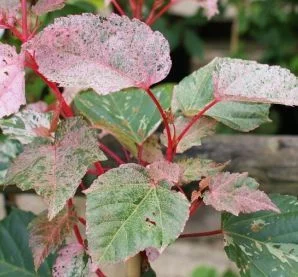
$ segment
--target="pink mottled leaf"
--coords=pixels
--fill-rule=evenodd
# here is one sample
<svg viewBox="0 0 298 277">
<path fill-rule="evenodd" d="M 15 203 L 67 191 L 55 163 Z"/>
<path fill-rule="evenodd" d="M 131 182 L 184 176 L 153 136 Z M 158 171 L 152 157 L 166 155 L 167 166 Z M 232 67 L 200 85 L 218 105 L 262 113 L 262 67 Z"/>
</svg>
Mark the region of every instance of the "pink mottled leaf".
<svg viewBox="0 0 298 277">
<path fill-rule="evenodd" d="M 61 9 L 64 7 L 66 0 L 39 0 L 32 8 L 32 10 L 35 14 L 39 16 L 55 10 Z"/>
<path fill-rule="evenodd" d="M 48 107 L 49 108 L 47 103 L 42 101 L 40 101 L 26 105 L 26 110 L 30 110 L 35 112 L 44 113 L 48 111 Z"/>
<path fill-rule="evenodd" d="M 89 263 L 84 260 L 85 252 L 84 247 L 78 243 L 70 243 L 64 247 L 58 252 L 58 256 L 52 270 L 53 277 L 63 277 L 84 276 L 88 276 L 89 270 Z"/>
<path fill-rule="evenodd" d="M 76 221 L 75 217 L 66 210 L 62 210 L 53 220 L 49 221 L 48 220 L 46 211 L 42 213 L 31 222 L 28 228 L 30 233 L 29 242 L 30 247 L 33 253 L 34 261 L 35 268 L 38 269 L 48 255 L 59 247 L 68 235 L 71 233 L 73 225 Z"/>
<path fill-rule="evenodd" d="M 287 105 L 298 105 L 298 82 L 296 76 L 289 71 L 278 66 L 270 66 L 252 61 L 247 61 L 238 59 L 222 58 L 218 58 L 213 76 L 214 84 L 214 93 L 216 98 L 223 100 L 235 101 L 254 102 L 271 103 Z"/>
<path fill-rule="evenodd" d="M 227 172 L 225 173 L 221 173 L 203 180 L 204 185 L 208 185 L 209 189 L 204 195 L 204 203 L 207 205 L 212 205 L 217 211 L 226 211 L 237 216 L 240 212 L 245 213 L 250 213 L 262 210 L 270 210 L 276 212 L 280 212 L 277 207 L 264 192 L 257 190 L 258 184 L 254 179 L 248 177 L 248 173 L 234 173 L 232 174 Z"/>
<path fill-rule="evenodd" d="M 214 134 L 216 125 L 216 120 L 207 117 L 203 117 L 193 125 L 180 142 L 177 146 L 176 151 L 178 153 L 182 153 L 187 150 L 194 146 L 198 146 L 201 145 L 201 139 L 204 137 L 209 136 Z M 178 136 L 184 129 L 188 125 L 192 118 L 186 118 L 181 116 L 176 119 L 174 123 L 175 125 L 175 131 Z M 161 138 L 162 143 L 167 147 L 167 137 L 164 129 L 164 132 Z M 172 134 L 174 131 L 173 126 L 172 129 Z"/>
<path fill-rule="evenodd" d="M 166 161 L 157 161 L 147 166 L 147 170 L 150 176 L 154 181 L 154 183 L 158 183 L 159 181 L 166 180 L 170 182 L 175 184 L 179 183 L 181 176 L 181 171 L 179 165 L 177 164 Z"/>
<path fill-rule="evenodd" d="M 160 255 L 161 254 L 161 250 L 158 249 L 154 247 L 149 247 L 145 249 L 146 255 L 149 261 L 152 262 L 156 260 Z"/>
<path fill-rule="evenodd" d="M 1 0 L 0 3 L 0 22 L 6 23 L 10 25 L 11 25 L 14 23 L 21 6 L 20 0 Z"/>
<path fill-rule="evenodd" d="M 62 87 L 75 87 L 83 89 L 92 88 L 100 94 L 105 94 L 129 87 L 136 87 L 147 88 L 165 78 L 170 70 L 171 65 L 169 44 L 161 33 L 152 31 L 147 25 L 136 19 L 131 20 L 126 17 L 113 14 L 106 18 L 90 14 L 82 14 L 56 19 L 54 23 L 46 28 L 26 44 L 25 48 L 35 55 L 41 73 L 52 81 L 58 82 Z"/>
<path fill-rule="evenodd" d="M 24 67 L 23 65 L 24 59 L 23 54 L 17 54 L 15 48 L 11 46 L 3 44 L 0 44 L 0 118 L 9 115 L 18 111 L 21 105 L 26 104 L 25 92 Z"/>
</svg>

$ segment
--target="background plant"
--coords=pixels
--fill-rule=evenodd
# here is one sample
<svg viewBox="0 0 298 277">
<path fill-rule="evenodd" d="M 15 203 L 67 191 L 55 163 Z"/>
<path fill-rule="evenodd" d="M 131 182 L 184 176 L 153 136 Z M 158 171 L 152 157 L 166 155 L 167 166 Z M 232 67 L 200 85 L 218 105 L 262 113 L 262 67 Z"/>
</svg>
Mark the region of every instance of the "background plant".
<svg viewBox="0 0 298 277">
<path fill-rule="evenodd" d="M 201 144 L 201 139 L 214 133 L 216 121 L 240 131 L 249 131 L 268 121 L 269 104 L 298 105 L 297 78 L 287 70 L 276 66 L 269 66 L 250 61 L 226 58 L 216 58 L 209 64 L 186 77 L 178 84 L 161 84 L 151 87 L 164 79 L 171 69 L 170 46 L 161 33 L 152 31 L 147 24 L 152 24 L 175 3 L 153 4 L 151 11 L 143 14 L 143 1 L 129 2 L 133 19 L 113 14 L 105 18 L 90 13 L 59 18 L 39 32 L 38 16 L 62 7 L 65 1 L 40 1 L 32 6 L 24 1 L 4 1 L 0 6 L 2 27 L 10 30 L 20 42 L 19 51 L 7 44 L 0 44 L 1 68 L 0 114 L 2 118 L 0 124 L 4 136 L 1 154 L 4 160 L 1 175 L 4 185 L 15 185 L 22 190 L 33 190 L 45 200 L 48 210 L 34 218 L 31 214 L 15 210 L 1 224 L 2 255 L 0 271 L 8 276 L 22 272 L 34 276 L 34 267 L 40 275 L 69 276 L 86 276 L 93 272 L 99 276 L 104 276 L 102 265 L 127 260 L 132 276 L 144 274 L 151 270 L 149 261 L 156 259 L 169 244 L 180 238 L 223 235 L 226 242 L 225 249 L 229 258 L 236 262 L 242 276 L 258 276 L 262 274 L 293 276 L 298 272 L 297 253 L 297 198 L 289 196 L 274 195 L 269 197 L 258 188 L 259 184 L 245 173 L 220 172 L 227 166 L 199 157 L 187 158 L 181 154 L 192 147 Z M 200 233 L 182 234 L 186 222 L 203 203 L 223 212 L 221 229 Z M 25 68 L 36 75 L 49 87 L 56 100 L 49 106 L 44 103 L 25 104 Z M 86 216 L 78 215 L 72 198 L 79 189 L 86 195 Z M 198 1 L 209 17 L 217 13 L 216 1 Z M 107 134 L 117 140 L 119 149 L 112 149 L 103 141 Z M 112 1 L 119 14 L 125 13 L 119 2 Z M 86 239 L 79 229 L 78 224 L 86 225 Z M 28 241 L 33 255 L 33 262 L 28 256 Z M 196 185 L 186 193 L 187 185 L 193 181 Z M 156 131 L 162 122 L 164 129 L 162 135 Z M 76 242 L 66 240 L 74 232 Z M 25 237 L 16 238 L 20 228 Z M 89 187 L 90 175 L 94 178 Z M 124 155 L 117 155 L 120 148 Z M 49 254 L 56 253 L 56 259 Z"/>
</svg>

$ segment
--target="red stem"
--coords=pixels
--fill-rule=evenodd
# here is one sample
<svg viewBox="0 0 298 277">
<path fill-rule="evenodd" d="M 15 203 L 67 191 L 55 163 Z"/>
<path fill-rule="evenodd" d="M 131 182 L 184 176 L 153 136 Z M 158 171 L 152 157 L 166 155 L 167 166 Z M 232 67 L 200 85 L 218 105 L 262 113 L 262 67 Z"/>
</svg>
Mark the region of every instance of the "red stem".
<svg viewBox="0 0 298 277">
<path fill-rule="evenodd" d="M 94 163 L 95 168 L 97 169 L 98 175 L 100 175 L 104 174 L 105 171 L 104 170 L 100 162 L 95 162 L 97 163 Z"/>
<path fill-rule="evenodd" d="M 22 0 L 21 2 L 22 16 L 22 32 L 23 42 L 27 40 L 28 36 L 28 29 L 27 12 L 27 5 L 26 0 Z"/>
<path fill-rule="evenodd" d="M 85 248 L 84 240 L 83 239 L 80 233 L 78 226 L 75 224 L 74 223 L 73 229 L 78 242 L 80 244 Z"/>
<path fill-rule="evenodd" d="M 171 131 L 170 129 L 168 120 L 166 115 L 162 107 L 157 99 L 150 89 L 146 89 L 147 94 L 148 94 L 156 106 L 163 120 L 163 124 L 164 123 L 167 135 L 168 142 L 168 146 L 166 156 L 168 161 L 172 161 L 173 157 L 173 143 L 171 135 Z"/>
<path fill-rule="evenodd" d="M 209 236 L 218 235 L 223 233 L 224 232 L 220 229 L 221 230 L 217 230 L 206 232 L 195 233 L 183 234 L 178 237 L 180 238 L 185 238 L 198 237 L 202 237 Z"/>
<path fill-rule="evenodd" d="M 98 275 L 96 276 L 102 277 L 106 277 L 106 276 L 99 268 L 94 272 Z"/>
<path fill-rule="evenodd" d="M 104 144 L 100 143 L 99 142 L 99 146 L 101 150 L 102 150 L 112 158 L 120 165 L 125 163 L 120 157 L 106 146 Z"/>
<path fill-rule="evenodd" d="M 161 17 L 164 13 L 168 11 L 170 7 L 174 4 L 175 1 L 173 1 L 169 0 L 171 1 L 167 4 L 154 16 L 151 15 L 151 16 L 147 18 L 146 23 L 146 24 L 150 25 L 154 24 L 157 19 Z"/>
<path fill-rule="evenodd" d="M 82 223 L 85 227 L 86 225 L 86 220 L 84 218 L 80 217 L 78 217 L 79 222 Z"/>
<path fill-rule="evenodd" d="M 192 119 L 182 132 L 180 134 L 177 138 L 175 142 L 175 148 L 176 148 L 178 144 L 182 139 L 188 131 L 197 121 L 198 120 L 204 115 L 206 111 L 210 109 L 212 107 L 220 101 L 218 99 L 214 99 L 209 103 L 195 116 Z"/>
<path fill-rule="evenodd" d="M 117 1 L 118 0 L 111 0 L 112 3 L 118 12 L 121 16 L 124 15 L 125 15 L 125 13 L 123 9 L 122 9 L 120 5 Z"/>
</svg>

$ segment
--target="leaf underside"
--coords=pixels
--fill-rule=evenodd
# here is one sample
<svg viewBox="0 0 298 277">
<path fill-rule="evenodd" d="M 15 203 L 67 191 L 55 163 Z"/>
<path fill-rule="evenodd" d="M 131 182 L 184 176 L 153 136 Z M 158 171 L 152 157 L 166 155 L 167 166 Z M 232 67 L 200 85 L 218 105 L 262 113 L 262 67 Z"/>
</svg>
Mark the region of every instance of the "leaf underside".
<svg viewBox="0 0 298 277">
<path fill-rule="evenodd" d="M 127 164 L 111 170 L 100 176 L 86 192 L 87 196 L 87 209 L 86 213 L 87 225 L 87 236 L 93 261 L 98 264 L 103 263 L 114 263 L 125 259 L 149 247 L 154 247 L 161 251 L 169 244 L 175 240 L 182 231 L 188 216 L 189 201 L 180 193 L 170 190 L 172 184 L 167 181 L 159 182 L 157 186 L 150 178 L 145 168 L 135 164 Z"/>
</svg>

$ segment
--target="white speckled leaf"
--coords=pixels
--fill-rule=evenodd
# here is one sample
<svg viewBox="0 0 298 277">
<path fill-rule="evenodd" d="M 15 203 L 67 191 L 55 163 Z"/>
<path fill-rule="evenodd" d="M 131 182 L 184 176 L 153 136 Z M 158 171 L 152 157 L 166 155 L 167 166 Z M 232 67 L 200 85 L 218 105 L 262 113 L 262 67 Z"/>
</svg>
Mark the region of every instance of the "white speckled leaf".
<svg viewBox="0 0 298 277">
<path fill-rule="evenodd" d="M 217 62 L 215 70 L 213 74 L 214 84 L 214 93 L 217 98 L 225 100 L 270 103 L 289 105 L 298 105 L 298 82 L 297 77 L 288 70 L 277 66 L 269 66 L 264 64 L 260 64 L 254 61 L 249 61 L 237 59 L 224 58 L 220 58 Z"/>
<path fill-rule="evenodd" d="M 133 87 L 149 88 L 153 84 L 162 80 L 168 75 L 171 65 L 169 44 L 161 33 L 152 31 L 146 24 L 136 19 L 131 20 L 127 17 L 113 14 L 106 18 L 91 14 L 84 14 L 60 18 L 55 20 L 54 24 L 50 25 L 28 42 L 25 48 L 35 54 L 39 69 L 48 79 L 59 83 L 64 87 L 77 87 L 83 89 L 93 88 L 98 94 L 107 94 L 124 88 Z"/>
<path fill-rule="evenodd" d="M 216 67 L 222 59 L 216 57 L 212 62 L 196 71 L 186 77 L 177 85 L 174 88 L 172 104 L 172 111 L 175 112 L 181 111 L 184 116 L 190 117 L 196 115 L 203 107 L 214 99 L 214 81 L 213 77 L 216 71 Z M 225 101 L 218 103 L 206 112 L 206 115 L 211 117 L 224 124 L 239 131 L 249 131 L 254 129 L 263 123 L 270 121 L 268 117 L 269 113 L 269 104 L 246 103 L 240 102 L 229 102 Z"/>
<path fill-rule="evenodd" d="M 52 252 L 56 251 L 58 247 L 62 244 L 66 237 L 71 233 L 73 225 L 76 221 L 76 219 L 72 214 L 71 216 L 65 208 L 51 221 L 48 220 L 46 211 L 37 216 L 29 225 L 29 234 L 30 232 L 29 243 L 30 247 L 33 253 L 35 269 L 38 269 L 48 255 Z"/>
<path fill-rule="evenodd" d="M 61 9 L 64 7 L 66 0 L 38 0 L 38 2 L 32 7 L 32 11 L 37 15 L 39 16 L 55 10 Z"/>
<path fill-rule="evenodd" d="M 84 277 L 89 276 L 89 268 L 88 259 L 89 258 L 85 259 L 86 256 L 84 248 L 78 243 L 70 243 L 65 246 L 59 250 L 57 258 L 55 263 L 53 267 L 53 277 Z"/>
<path fill-rule="evenodd" d="M 224 173 L 220 173 L 214 176 L 208 177 L 203 180 L 204 185 L 208 184 L 209 190 L 205 192 L 203 200 L 206 205 L 212 205 L 217 211 L 226 211 L 235 215 L 241 213 L 250 213 L 262 210 L 270 210 L 278 213 L 280 211 L 265 193 L 257 189 L 258 185 L 256 181 L 249 177 L 247 173 L 232 173 L 226 172 Z"/>
<path fill-rule="evenodd" d="M 211 160 L 198 158 L 181 158 L 183 159 L 179 159 L 175 160 L 175 164 L 176 163 L 180 166 L 182 173 L 182 182 L 185 183 L 189 183 L 193 181 L 198 181 L 202 179 L 202 177 L 205 177 L 214 175 L 218 173 L 224 169 L 226 167 L 227 163 L 217 163 Z"/>
<path fill-rule="evenodd" d="M 290 277 L 297 276 L 298 268 L 298 202 L 296 197 L 279 195 L 271 195 L 272 202 L 280 209 L 281 213 L 277 214 L 272 212 L 261 212 L 245 215 L 241 215 L 237 217 L 230 214 L 223 214 L 222 219 L 222 226 L 226 243 L 225 250 L 229 258 L 236 263 L 240 271 L 241 276 L 246 277 L 258 276 L 263 277 Z"/>
<path fill-rule="evenodd" d="M 56 133 L 55 143 L 53 144 L 47 140 L 39 140 L 31 144 L 25 145 L 23 153 L 17 157 L 13 164 L 8 171 L 5 184 L 15 184 L 23 190 L 35 189 L 36 192 L 44 198 L 48 205 L 49 217 L 51 219 L 64 207 L 66 202 L 69 198 L 73 197 L 80 182 L 86 171 L 94 162 L 105 159 L 104 155 L 98 146 L 96 135 L 96 131 L 89 128 L 86 122 L 80 118 L 71 118 L 61 122 Z"/>
<path fill-rule="evenodd" d="M 162 180 L 166 180 L 174 184 L 176 184 L 180 182 L 181 174 L 181 170 L 178 164 L 169 162 L 164 160 L 165 161 L 157 161 L 150 164 L 146 167 L 148 173 L 151 179 L 157 184 Z"/>
<path fill-rule="evenodd" d="M 21 105 L 26 104 L 25 93 L 25 83 L 24 74 L 25 76 L 24 67 L 24 58 L 22 54 L 18 55 L 15 48 L 9 45 L 1 44 L 0 42 L 0 118 L 9 115 L 18 111 Z"/>
<path fill-rule="evenodd" d="M 49 131 L 51 124 L 52 117 L 52 113 L 41 113 L 30 110 L 24 110 L 19 112 L 8 118 L 0 119 L 0 127 L 4 134 L 8 135 L 12 138 L 19 140 L 23 144 L 27 144 L 32 142 L 35 138 L 40 136 L 43 129 L 43 134 L 47 134 L 50 135 Z"/>
<path fill-rule="evenodd" d="M 151 135 L 157 130 L 162 120 L 160 115 L 155 105 L 145 91 L 138 89 L 128 89 L 126 90 L 107 95 L 100 95 L 90 91 L 82 93 L 75 98 L 74 102 L 75 108 L 95 126 L 108 132 L 118 139 L 120 143 L 124 145 L 132 154 L 136 156 L 137 150 L 136 144 L 140 145 Z M 165 110 L 169 109 L 171 101 L 173 85 L 169 84 L 165 84 L 154 87 L 152 91 L 162 106 Z"/>
<path fill-rule="evenodd" d="M 136 164 L 127 164 L 111 170 L 99 177 L 86 192 L 87 196 L 87 209 L 86 213 L 87 227 L 87 236 L 89 243 L 91 255 L 95 263 L 112 263 L 124 260 L 133 255 L 149 247 L 154 247 L 160 251 L 176 239 L 183 230 L 185 223 L 188 218 L 189 208 L 189 202 L 183 194 L 170 190 L 172 184 L 166 181 L 161 182 L 157 185 L 151 180 L 147 171 L 145 168 Z"/>
<path fill-rule="evenodd" d="M 201 138 L 215 134 L 216 121 L 214 119 L 203 117 L 192 126 L 177 146 L 176 151 L 178 153 L 182 153 L 194 146 L 198 146 L 201 145 Z M 180 134 L 189 123 L 192 119 L 180 116 L 174 121 L 175 126 L 176 136 Z M 161 137 L 161 142 L 167 147 L 167 137 L 165 129 Z M 174 130 L 172 125 L 170 126 L 173 135 Z"/>
</svg>

